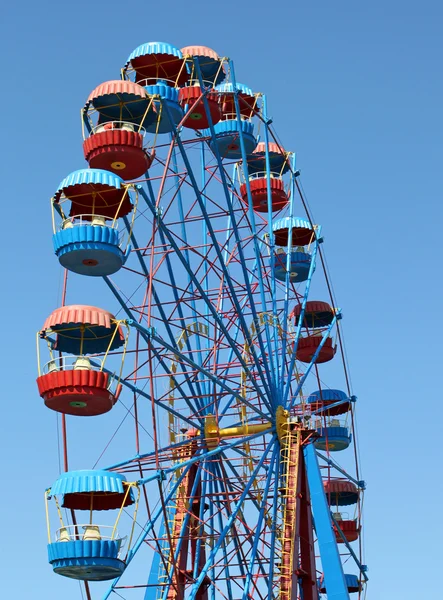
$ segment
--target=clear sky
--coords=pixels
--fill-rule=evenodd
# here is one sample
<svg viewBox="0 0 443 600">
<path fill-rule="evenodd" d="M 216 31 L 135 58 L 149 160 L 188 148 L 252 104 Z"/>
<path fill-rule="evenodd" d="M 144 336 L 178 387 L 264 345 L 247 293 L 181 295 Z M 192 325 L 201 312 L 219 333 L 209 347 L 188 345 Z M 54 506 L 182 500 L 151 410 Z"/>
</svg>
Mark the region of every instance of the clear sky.
<svg viewBox="0 0 443 600">
<path fill-rule="evenodd" d="M 3 234 L 2 271 L 3 370 L 1 439 L 4 484 L 0 498 L 3 557 L 2 597 L 19 599 L 62 598 L 68 600 L 80 598 L 76 584 L 53 575 L 46 559 L 43 492 L 58 474 L 55 415 L 44 409 L 36 388 L 35 333 L 48 313 L 60 303 L 60 271 L 52 250 L 49 198 L 64 175 L 82 166 L 80 110 L 92 88 L 103 81 L 116 78 L 128 55 L 139 44 L 156 39 L 178 45 L 205 44 L 235 61 L 237 79 L 268 95 L 269 111 L 285 147 L 296 151 L 304 188 L 316 221 L 323 224 L 327 257 L 336 294 L 343 310 L 346 345 L 358 407 L 361 461 L 368 488 L 365 500 L 365 545 L 370 579 L 369 600 L 440 597 L 442 520 L 441 431 L 441 324 L 437 316 L 442 304 L 441 262 L 443 97 L 442 68 L 442 7 L 439 1 L 377 0 L 367 3 L 347 0 L 307 2 L 223 1 L 164 2 L 102 0 L 61 2 L 23 0 L 3 7 L 0 37 L 3 66 L 1 175 L 2 179 Z"/>
</svg>

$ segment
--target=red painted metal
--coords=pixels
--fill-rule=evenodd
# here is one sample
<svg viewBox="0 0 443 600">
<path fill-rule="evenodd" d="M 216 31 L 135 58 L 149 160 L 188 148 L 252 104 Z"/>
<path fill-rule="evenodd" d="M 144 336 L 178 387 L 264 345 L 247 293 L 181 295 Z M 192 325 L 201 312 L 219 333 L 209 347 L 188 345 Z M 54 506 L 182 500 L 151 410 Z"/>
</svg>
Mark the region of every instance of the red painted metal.
<svg viewBox="0 0 443 600">
<path fill-rule="evenodd" d="M 301 445 L 294 440 L 282 447 L 282 452 L 289 454 L 287 461 L 288 468 L 285 474 L 285 500 L 284 519 L 282 524 L 283 536 L 283 542 L 281 552 L 280 598 L 288 598 L 296 600 L 298 580 L 297 572 L 298 558 L 300 486 L 301 480 Z"/>
<path fill-rule="evenodd" d="M 238 96 L 240 113 L 244 117 L 249 119 L 259 112 L 257 105 L 255 96 L 239 92 Z M 236 95 L 232 92 L 221 92 L 220 95 L 221 109 L 224 116 L 232 116 L 229 118 L 235 118 L 236 110 L 234 96 Z"/>
<path fill-rule="evenodd" d="M 135 179 L 140 177 L 150 168 L 155 154 L 150 155 L 143 149 L 143 136 L 137 132 L 120 129 L 110 129 L 110 130 L 99 132 L 89 137 L 84 141 L 83 146 L 84 155 L 91 168 L 95 168 L 107 170 L 113 172 L 121 177 L 125 180 Z"/>
<path fill-rule="evenodd" d="M 188 57 L 204 57 L 211 58 L 215 60 L 219 60 L 220 58 L 218 54 L 212 49 L 205 46 L 191 45 L 185 47 L 181 49 L 183 56 Z"/>
<path fill-rule="evenodd" d="M 316 402 L 309 403 L 309 406 L 312 412 L 316 412 L 320 416 L 335 416 L 343 414 L 350 411 L 351 407 L 351 402 L 344 402 L 341 404 L 332 408 L 328 407 L 338 401 L 336 400 L 328 400 L 320 401 L 320 400 Z"/>
<path fill-rule="evenodd" d="M 183 108 L 187 105 L 192 106 L 186 116 L 187 117 L 183 124 L 185 127 L 193 129 L 201 129 L 209 127 L 209 120 L 206 113 L 204 103 L 202 97 L 202 91 L 199 85 L 182 87 L 179 92 L 179 103 Z M 207 95 L 207 100 L 212 123 L 215 124 L 219 122 L 221 118 L 221 109 L 218 94 L 209 92 Z"/>
<path fill-rule="evenodd" d="M 132 505 L 134 500 L 130 493 L 126 495 L 126 491 L 124 488 L 123 492 L 97 492 L 99 491 L 90 492 L 64 493 L 62 507 L 74 510 L 98 510 L 96 511 L 121 509 L 122 505 L 126 507 Z"/>
<path fill-rule="evenodd" d="M 329 325 L 332 321 L 334 316 L 334 312 L 331 306 L 326 302 L 313 300 L 315 301 L 307 301 L 306 303 L 303 324 L 304 327 L 320 327 Z M 302 303 L 294 307 L 292 314 L 296 325 L 298 325 L 302 307 Z"/>
<path fill-rule="evenodd" d="M 317 586 L 316 577 L 317 579 L 314 542 L 313 530 L 314 531 L 310 499 L 309 486 L 308 487 L 304 456 L 301 452 L 301 476 L 300 497 L 299 520 L 299 537 L 300 559 L 298 576 L 301 581 L 302 594 L 303 600 L 318 600 L 319 596 Z"/>
<path fill-rule="evenodd" d="M 267 189 L 268 181 L 267 177 L 251 178 L 250 181 L 250 187 L 254 210 L 258 212 L 267 212 L 268 210 Z M 272 212 L 278 211 L 285 207 L 288 202 L 289 198 L 284 188 L 284 183 L 282 179 L 274 177 L 270 177 L 271 199 Z M 240 194 L 247 205 L 248 201 L 246 182 L 240 188 Z"/>
<path fill-rule="evenodd" d="M 357 523 L 357 520 L 339 520 L 338 524 L 343 534 L 348 542 L 352 542 L 357 540 L 359 536 L 360 530 Z M 334 530 L 337 543 L 344 543 L 344 541 L 339 533 L 338 529 L 334 524 Z"/>
<path fill-rule="evenodd" d="M 167 54 L 148 54 L 131 59 L 131 65 L 136 72 L 136 81 L 140 81 L 146 79 L 168 79 L 174 81 L 178 85 L 184 85 L 189 78 L 189 74 L 184 66 L 185 59 Z"/>
<path fill-rule="evenodd" d="M 45 374 L 37 378 L 37 383 L 40 395 L 44 400 L 47 407 L 57 412 L 78 416 L 94 416 L 106 413 L 111 410 L 118 398 L 120 387 L 114 395 L 108 390 L 109 380 L 108 373 L 91 370 L 61 370 Z"/>
<path fill-rule="evenodd" d="M 292 227 L 292 245 L 299 246 L 303 246 L 309 244 L 313 241 L 314 237 L 314 233 L 311 228 L 299 227 Z M 289 233 L 289 228 L 282 228 L 274 231 L 275 240 L 275 244 L 279 246 L 287 246 Z"/>
<path fill-rule="evenodd" d="M 86 104 L 90 104 L 94 99 L 108 95 L 125 94 L 129 94 L 143 98 L 148 98 L 148 95 L 144 87 L 128 80 L 110 80 L 99 85 L 91 92 L 87 100 Z"/>
<path fill-rule="evenodd" d="M 185 593 L 186 584 L 191 582 L 193 577 L 193 567 L 195 563 L 197 539 L 204 536 L 203 526 L 199 521 L 201 497 L 201 483 L 196 486 L 195 496 L 192 496 L 192 490 L 199 467 L 197 463 L 191 466 L 180 487 L 182 491 L 177 494 L 173 530 L 171 534 L 172 544 L 170 550 L 170 556 L 174 555 L 176 546 L 181 538 L 180 550 L 175 567 L 175 571 L 178 577 L 178 587 L 171 585 L 167 596 L 168 600 L 183 600 Z M 193 456 L 197 449 L 197 442 L 193 440 L 181 453 L 181 458 L 186 461 Z M 195 595 L 198 600 L 207 600 L 207 590 L 210 580 L 206 577 Z M 199 566 L 203 568 L 206 558 L 203 540 L 200 553 Z M 184 528 L 185 516 L 191 512 L 187 527 Z M 190 569 L 187 562 L 190 558 Z"/>
<path fill-rule="evenodd" d="M 82 325 L 86 324 L 88 325 L 104 327 L 110 330 L 115 317 L 110 312 L 100 308 L 88 305 L 67 305 L 56 309 L 46 319 L 42 328 L 42 332 L 63 325 L 73 325 L 77 324 Z M 121 327 L 119 333 L 121 339 L 124 339 Z"/>
<path fill-rule="evenodd" d="M 331 505 L 347 505 L 356 503 L 358 498 L 359 491 L 356 485 L 347 479 L 328 479 L 324 481 L 324 489 Z"/>
<path fill-rule="evenodd" d="M 103 184 L 82 183 L 70 186 L 64 189 L 65 196 L 71 200 L 70 216 L 85 215 L 94 214 L 114 218 L 120 218 L 131 212 L 133 208 L 129 195 L 124 188 L 117 189 L 113 187 Z"/>
<path fill-rule="evenodd" d="M 300 361 L 306 363 L 310 363 L 322 340 L 322 337 L 312 336 L 305 337 L 300 337 L 296 354 L 296 358 Z M 336 348 L 333 344 L 331 338 L 327 338 L 316 359 L 315 364 L 323 363 L 332 360 L 336 352 Z"/>
</svg>

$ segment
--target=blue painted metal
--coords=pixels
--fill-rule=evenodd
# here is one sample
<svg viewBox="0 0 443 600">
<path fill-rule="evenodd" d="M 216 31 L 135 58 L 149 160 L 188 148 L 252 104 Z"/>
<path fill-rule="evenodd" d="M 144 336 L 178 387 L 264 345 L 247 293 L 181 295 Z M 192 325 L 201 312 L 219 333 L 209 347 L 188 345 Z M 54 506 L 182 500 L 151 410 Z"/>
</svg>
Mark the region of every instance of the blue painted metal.
<svg viewBox="0 0 443 600">
<path fill-rule="evenodd" d="M 311 225 L 309 221 L 303 218 L 297 217 L 284 217 L 277 220 L 273 222 L 273 232 L 275 232 L 284 229 L 300 228 L 311 229 Z M 290 195 L 293 196 L 293 194 Z"/>
<path fill-rule="evenodd" d="M 353 574 L 345 574 L 345 579 L 348 590 L 351 593 L 361 590 L 361 585 L 359 580 L 357 576 Z M 325 585 L 323 581 L 319 579 L 318 582 L 318 586 L 322 594 L 327 592 Z"/>
<path fill-rule="evenodd" d="M 289 314 L 289 303 L 292 298 L 292 289 L 290 285 L 289 267 L 289 263 L 292 246 L 292 239 L 288 234 L 288 239 L 286 252 L 287 260 L 285 268 L 285 285 L 284 298 L 283 323 L 287 323 Z M 279 392 L 281 405 L 284 405 L 285 401 L 284 395 L 285 385 L 285 377 L 288 376 L 288 380 L 292 372 L 285 373 L 287 349 L 288 331 L 288 327 L 283 327 L 282 340 L 282 353 L 281 370 L 279 378 Z M 291 172 L 291 192 L 289 200 L 289 217 L 291 224 L 293 219 L 295 196 L 295 178 Z M 273 257 L 275 250 L 275 241 L 273 233 L 274 229 L 274 222 L 269 236 L 271 240 L 270 250 Z M 292 156 L 292 171 L 295 171 L 295 155 Z M 313 272 L 310 267 L 307 278 L 312 277 Z"/>
<path fill-rule="evenodd" d="M 336 527 L 338 533 L 342 540 L 342 542 L 358 567 L 365 581 L 368 581 L 369 579 L 367 575 L 367 569 L 366 565 L 362 565 L 359 560 L 350 543 L 346 538 L 340 527 L 340 522 L 337 521 L 331 512 L 331 520 Z"/>
<path fill-rule="evenodd" d="M 74 171 L 62 180 L 57 189 L 57 194 L 63 192 L 66 194 L 66 188 L 82 184 L 99 184 L 118 189 L 121 189 L 125 183 L 123 179 L 111 172 L 100 169 L 79 169 L 81 170 Z"/>
<path fill-rule="evenodd" d="M 241 128 L 239 130 L 239 139 L 244 173 L 246 180 L 246 186 L 248 202 L 248 212 L 250 224 L 253 236 L 253 241 L 254 253 L 257 264 L 260 264 L 260 249 L 257 235 L 251 190 L 247 162 L 247 147 L 245 144 L 245 137 Z M 274 409 L 279 402 L 277 395 L 277 374 L 275 367 L 274 360 L 277 361 L 277 357 L 270 351 L 272 350 L 268 320 L 265 324 L 266 346 L 268 353 L 266 353 L 261 336 L 257 336 L 268 376 L 269 385 L 272 391 L 272 394 L 269 399 Z M 264 312 L 267 312 L 267 306 L 263 280 L 260 272 L 257 277 L 258 281 L 261 305 Z M 241 120 L 241 114 L 238 96 L 234 95 L 234 100 L 237 118 L 240 123 Z M 233 86 L 236 87 L 235 73 L 233 62 L 229 60 L 229 64 Z M 250 303 L 256 327 L 259 325 L 255 309 L 255 302 L 251 298 Z M 275 320 L 274 314 L 274 322 L 272 327 L 274 335 L 277 333 L 278 324 Z M 241 261 L 244 261 L 243 252 L 240 253 L 241 247 L 239 242 L 239 253 Z M 248 281 L 247 273 L 245 273 L 245 282 Z M 232 223 L 236 226 L 235 217 Z M 270 364 L 268 368 L 268 360 Z"/>
<path fill-rule="evenodd" d="M 130 54 L 126 62 L 126 66 L 135 58 L 148 55 L 159 54 L 170 55 L 179 58 L 183 58 L 181 50 L 174 46 L 168 43 L 162 42 L 149 42 L 140 45 Z"/>
<path fill-rule="evenodd" d="M 254 470 L 250 478 L 246 483 L 239 499 L 236 503 L 229 518 L 227 520 L 224 528 L 221 532 L 214 546 L 209 554 L 208 559 L 195 582 L 193 583 L 189 593 L 189 600 L 194 600 L 199 588 L 203 582 L 208 570 L 210 569 L 213 563 L 214 559 L 234 521 L 246 498 L 253 483 L 269 452 L 273 446 L 276 440 L 275 434 L 272 441 L 265 450 L 258 464 Z"/>
<path fill-rule="evenodd" d="M 310 394 L 307 399 L 307 403 L 315 403 L 321 401 L 332 401 L 342 402 L 350 400 L 347 393 L 343 391 L 335 389 L 330 389 L 326 388 L 324 389 L 315 391 Z"/>
<path fill-rule="evenodd" d="M 175 354 L 181 360 L 200 372 L 203 375 L 212 381 L 217 385 L 237 398 L 241 402 L 245 404 L 255 412 L 260 415 L 266 420 L 270 420 L 270 417 L 264 413 L 238 393 L 228 386 L 218 377 L 209 371 L 201 367 L 187 356 L 186 355 L 170 346 L 166 341 L 154 334 L 151 336 L 153 341 L 155 341 L 159 344 Z M 132 326 L 146 334 L 146 328 L 136 322 L 132 322 Z M 169 372 L 170 376 L 173 376 L 172 372 Z M 168 369 L 163 364 L 162 367 Z M 159 354 L 158 356 L 159 360 L 161 360 Z"/>
<path fill-rule="evenodd" d="M 109 227 L 86 224 L 60 230 L 53 235 L 54 250 L 62 266 L 75 273 L 90 276 L 99 276 L 110 275 L 118 271 L 126 261 L 130 252 L 130 246 L 124 253 L 121 248 L 118 230 Z"/>
<path fill-rule="evenodd" d="M 48 559 L 54 570 L 58 574 L 74 579 L 89 581 L 106 581 L 121 575 L 125 568 L 125 563 L 118 558 L 121 540 L 74 540 L 76 541 L 58 542 L 48 544 Z"/>
<path fill-rule="evenodd" d="M 242 157 L 240 142 L 240 135 L 242 132 L 244 141 L 246 154 L 248 155 L 252 153 L 258 143 L 254 133 L 254 126 L 252 122 L 248 120 L 230 119 L 219 121 L 214 127 L 215 140 L 211 139 L 209 143 L 211 149 L 215 154 L 216 148 L 223 159 L 236 160 L 240 160 Z M 201 133 L 205 136 L 211 136 L 210 130 L 206 129 Z"/>
<path fill-rule="evenodd" d="M 270 462 L 267 478 L 264 489 L 262 500 L 256 525 L 255 524 L 256 529 L 248 567 L 243 592 L 243 600 L 247 600 L 249 596 L 249 591 L 254 571 L 255 563 L 257 556 L 257 551 L 261 536 L 261 530 L 265 514 L 265 510 L 268 503 L 268 496 L 273 474 L 273 470 L 277 456 L 280 451 L 279 445 L 275 444 L 274 450 Z"/>
<path fill-rule="evenodd" d="M 120 473 L 116 473 L 103 470 L 81 470 L 77 471 L 69 471 L 61 474 L 51 488 L 51 496 L 78 493 L 99 492 L 103 492 L 125 494 L 125 489 L 123 483 L 126 482 L 126 477 Z"/>
<path fill-rule="evenodd" d="M 227 470 L 225 467 L 229 468 L 235 476 L 237 481 L 240 486 L 244 485 L 243 479 L 226 455 L 223 455 L 223 459 L 219 463 L 214 465 L 214 473 L 219 482 L 226 481 L 226 487 L 216 483 L 215 488 L 220 494 L 216 503 L 218 507 L 218 513 L 224 512 L 225 508 L 223 501 L 219 499 L 226 489 L 233 495 L 239 492 L 234 488 L 227 476 Z M 242 579 L 246 579 L 247 568 L 243 558 L 243 551 L 239 533 L 240 524 L 234 524 L 234 531 L 238 532 L 233 536 L 233 541 L 235 549 L 235 553 L 238 563 L 238 565 Z M 261 561 L 257 560 L 259 569 L 264 578 L 264 582 L 267 583 L 267 576 Z M 260 506 L 256 500 L 251 498 L 256 509 L 260 511 Z M 228 505 L 226 512 L 228 517 L 232 514 Z M 249 535 L 246 541 L 252 546 L 252 541 Z M 223 528 L 223 523 L 220 518 L 220 532 Z M 225 548 L 226 544 L 224 542 L 221 548 Z M 259 463 L 256 460 L 255 464 Z"/>
<path fill-rule="evenodd" d="M 316 430 L 320 437 L 315 440 L 314 445 L 316 449 L 334 451 L 340 451 L 348 448 L 353 438 L 349 432 L 349 428 L 345 426 L 338 426 L 328 425 L 323 427 L 317 427 Z"/>
<path fill-rule="evenodd" d="M 175 278 L 174 271 L 171 264 L 169 253 L 167 253 L 165 258 L 173 293 L 174 298 L 177 305 L 177 311 L 180 318 L 180 325 L 182 330 L 186 330 L 186 325 L 181 304 L 179 300 Z M 177 344 L 177 340 L 170 326 L 169 321 L 163 309 L 162 304 L 156 290 L 154 280 L 151 284 L 152 293 L 158 307 L 163 324 L 167 331 L 171 342 L 175 347 Z M 186 365 L 183 364 L 184 374 L 192 396 L 195 400 L 196 406 L 201 410 L 201 404 L 198 397 L 202 396 L 200 383 L 197 379 L 196 383 L 197 393 L 195 393 L 192 379 L 194 374 L 190 375 L 187 370 Z M 138 257 L 144 273 L 148 278 L 149 274 L 144 258 L 139 251 Z M 154 195 L 150 181 L 148 181 L 148 190 L 151 198 L 151 202 L 155 205 Z M 195 358 L 188 338 L 186 341 L 186 346 L 191 358 Z M 160 241 L 164 246 L 165 242 L 163 230 L 159 228 Z M 177 173 L 176 162 L 174 162 L 175 150 L 174 148 L 172 158 L 173 165 Z M 144 190 L 142 190 L 142 197 L 146 202 L 146 196 Z M 127 230 L 130 231 L 129 221 L 126 221 Z M 179 206 L 180 204 L 180 188 L 178 189 L 179 197 Z M 139 247 L 134 243 L 135 248 Z M 177 187 L 179 182 L 176 182 Z"/>
<path fill-rule="evenodd" d="M 315 524 L 315 528 L 317 536 L 325 581 L 328 591 L 328 600 L 349 600 L 349 596 L 339 552 L 333 529 L 330 511 L 324 491 L 322 478 L 317 460 L 316 452 L 312 444 L 307 444 L 303 449 L 305 461 L 307 478 L 310 490 L 311 503 Z"/>
<path fill-rule="evenodd" d="M 127 566 L 132 560 L 142 545 L 146 537 L 153 529 L 157 520 L 162 513 L 163 515 L 163 506 L 160 506 L 147 521 L 131 549 L 128 553 L 125 562 Z M 175 495 L 179 486 L 188 473 L 190 465 L 186 465 L 183 469 L 181 473 L 177 478 L 171 489 L 164 499 L 164 505 L 167 505 Z M 112 583 L 103 597 L 103 600 L 107 600 L 112 593 L 120 578 L 118 576 Z M 145 478 L 144 483 L 157 479 L 161 481 L 164 477 L 157 474 L 149 478 Z"/>
<path fill-rule="evenodd" d="M 153 332 L 153 328 L 142 328 L 141 335 L 148 344 L 150 349 L 159 360 L 161 365 L 169 375 L 178 391 L 181 393 L 183 398 L 188 405 L 194 415 L 195 410 L 190 397 L 185 392 L 180 382 L 157 351 L 151 344 L 151 339 Z M 134 316 L 131 311 L 127 306 L 124 300 L 108 277 L 102 277 L 114 294 L 123 309 L 129 318 L 127 322 L 128 325 L 135 327 L 137 326 L 137 321 L 133 318 Z M 178 351 L 174 350 L 174 354 Z M 191 387 L 191 394 L 192 392 L 192 385 Z M 176 343 L 174 340 L 174 346 Z"/>
<path fill-rule="evenodd" d="M 287 270 L 288 253 L 286 252 L 276 254 L 271 252 L 271 267 L 274 273 L 275 278 L 281 281 L 286 281 L 286 274 L 289 270 L 289 281 L 293 283 L 299 283 L 307 280 L 309 273 L 311 260 L 311 256 L 309 253 L 298 251 L 291 251 L 289 257 L 289 268 Z"/>
<path fill-rule="evenodd" d="M 216 59 L 208 56 L 200 55 L 193 55 L 193 63 L 198 62 L 199 67 L 204 81 L 212 83 L 213 85 L 217 85 L 221 84 L 226 77 L 226 74 L 223 68 L 224 67 L 220 68 L 221 63 L 221 59 Z"/>
<path fill-rule="evenodd" d="M 304 311 L 309 291 L 309 285 L 312 273 L 310 273 L 305 291 L 305 295 L 303 300 L 299 323 L 297 327 L 296 338 L 294 343 L 293 354 L 291 358 L 291 364 L 289 369 L 288 382 L 286 386 L 286 391 L 284 396 L 285 402 L 288 402 L 289 409 L 292 409 L 305 381 L 317 359 L 323 347 L 338 319 L 341 314 L 337 311 L 331 323 L 326 330 L 324 330 L 322 339 L 316 351 L 312 357 L 311 361 L 306 368 L 304 374 L 301 378 L 293 395 L 292 399 L 287 400 L 290 392 L 290 377 L 292 377 L 293 367 L 294 367 L 298 343 L 300 336 L 301 325 L 304 317 Z M 314 251 L 311 266 L 311 270 L 315 264 L 315 253 Z"/>
<path fill-rule="evenodd" d="M 248 436 L 239 438 L 228 444 L 222 444 L 213 449 L 206 452 L 203 452 L 196 456 L 180 463 L 180 468 L 194 464 L 196 462 L 202 461 L 226 451 L 238 445 L 242 445 L 247 442 L 257 438 L 263 436 L 263 433 L 258 433 Z M 141 485 L 143 485 L 158 478 L 153 476 L 141 479 L 136 482 Z M 172 473 L 177 470 L 177 465 L 163 470 L 164 474 Z M 275 433 L 275 428 L 273 428 L 268 431 L 273 434 Z"/>
<path fill-rule="evenodd" d="M 286 154 L 283 154 L 269 151 L 269 164 L 271 172 L 283 175 L 290 170 L 290 162 Z M 255 151 L 248 159 L 248 169 L 250 174 L 261 172 L 264 170 L 263 163 L 265 157 L 265 153 Z"/>
<path fill-rule="evenodd" d="M 360 480 L 360 481 L 356 479 L 350 475 L 334 461 L 331 458 L 327 457 L 319 452 L 317 452 L 317 456 L 320 458 L 330 466 L 334 467 L 334 469 L 341 473 L 348 479 L 356 485 L 359 489 L 364 490 L 365 488 L 365 482 Z M 355 499 L 351 501 L 345 504 L 353 504 L 357 502 L 357 496 Z"/>
<path fill-rule="evenodd" d="M 264 134 L 265 142 L 265 155 L 266 175 L 267 193 L 268 215 L 268 229 L 270 245 L 270 251 L 273 256 L 274 253 L 274 240 L 272 234 L 273 215 L 272 202 L 271 179 L 271 171 L 269 151 L 269 134 L 268 125 L 267 102 L 265 94 L 262 99 L 263 103 Z M 273 368 L 276 374 L 275 379 L 275 388 L 279 390 L 278 373 L 280 372 L 279 363 L 279 316 L 277 312 L 277 296 L 275 276 L 275 272 L 271 269 L 270 296 L 271 296 L 273 324 L 271 331 L 274 350 L 274 355 Z M 243 167 L 246 176 L 248 180 L 247 187 L 250 186 L 249 175 L 249 166 L 243 157 L 244 162 Z M 236 109 L 241 109 L 236 98 Z"/>
<path fill-rule="evenodd" d="M 277 523 L 279 508 L 279 499 L 278 494 L 279 494 L 281 471 L 281 454 L 277 456 L 275 464 L 274 479 L 275 477 L 272 511 L 272 523 Z M 269 566 L 268 595 L 268 598 L 272 598 L 274 589 L 274 579 L 275 561 L 270 559 Z M 270 556 L 272 557 L 276 556 L 276 550 L 275 552 L 277 537 L 277 527 L 272 527 L 270 545 Z"/>
<path fill-rule="evenodd" d="M 153 555 L 151 562 L 147 585 L 144 597 L 144 600 L 157 600 L 157 587 L 159 583 L 160 567 L 160 554 L 157 550 Z M 161 524 L 158 536 L 160 546 L 163 551 L 166 544 L 164 540 L 162 540 L 166 533 L 165 523 L 166 518 Z M 168 514 L 168 516 L 170 511 L 169 507 L 165 507 Z M 169 521 L 169 515 L 167 520 Z"/>
<path fill-rule="evenodd" d="M 179 534 L 178 542 L 176 541 L 173 559 L 169 565 L 168 580 L 162 591 L 162 600 L 166 600 L 175 574 L 182 546 L 187 534 L 192 512 L 187 510 Z M 205 467 L 204 462 L 202 463 L 202 469 L 198 469 L 193 483 L 189 499 L 191 506 L 193 501 L 196 497 L 197 489 L 201 479 L 202 471 Z M 199 460 L 203 460 L 201 456 Z"/>
<path fill-rule="evenodd" d="M 160 79 L 154 84 L 145 86 L 147 93 L 156 97 L 153 103 L 158 117 L 150 123 L 144 126 L 148 132 L 161 134 L 171 132 L 177 126 L 184 116 L 184 112 L 178 101 L 178 88 L 170 86 L 166 81 Z M 168 112 L 163 109 L 166 104 L 168 107 Z M 157 99 L 158 96 L 161 100 Z"/>
<path fill-rule="evenodd" d="M 268 384 L 272 379 L 266 359 L 263 366 L 268 376 L 268 380 L 263 375 L 263 370 L 260 361 L 256 355 L 249 329 L 245 321 L 227 268 L 224 262 L 217 238 L 203 202 L 192 168 L 179 135 L 175 131 L 175 138 L 178 145 L 192 185 L 196 194 L 196 198 L 208 227 L 208 231 L 212 241 L 221 267 L 224 274 L 226 283 L 230 291 L 231 295 L 245 339 L 250 347 L 254 362 L 261 379 L 262 385 L 267 395 L 267 399 L 256 383 L 252 377 L 251 382 L 266 405 L 272 397 Z M 215 153 L 229 213 L 238 250 L 241 267 L 254 321 L 258 324 L 257 313 L 245 263 L 243 251 L 230 196 L 226 175 L 220 155 L 216 147 Z M 211 314 L 215 319 L 231 345 L 235 350 L 236 355 L 245 369 L 243 357 L 232 344 L 232 340 L 217 312 L 210 303 Z M 203 86 L 203 81 L 197 64 L 196 67 L 200 85 Z M 211 140 L 215 139 L 214 128 L 210 120 Z M 265 353 L 261 338 L 259 335 L 259 344 L 263 357 Z M 205 109 L 209 115 L 207 99 L 204 95 L 203 100 Z M 195 281 L 197 289 L 202 290 L 201 286 Z M 170 240 L 172 247 L 176 246 L 174 240 Z M 188 269 L 188 265 L 184 262 L 184 267 Z M 249 373 L 249 369 L 246 365 L 246 372 Z M 254 246 L 257 241 L 254 237 Z"/>
<path fill-rule="evenodd" d="M 99 114 L 98 123 L 102 124 L 111 121 L 122 121 L 140 124 L 143 118 L 143 127 L 151 123 L 155 116 L 152 106 L 148 109 L 151 99 L 149 98 L 138 96 L 132 93 L 124 93 L 108 94 L 96 97 L 92 100 L 92 104 Z M 90 126 L 87 131 L 91 132 Z"/>
<path fill-rule="evenodd" d="M 233 93 L 237 91 L 242 94 L 250 96 L 254 96 L 254 93 L 251 88 L 241 83 L 237 82 L 227 82 L 216 86 L 216 90 L 222 93 Z"/>
<path fill-rule="evenodd" d="M 262 367 L 253 349 L 253 341 L 246 323 L 240 306 L 227 268 L 223 260 L 223 256 L 216 238 L 210 219 L 204 206 L 202 198 L 183 145 L 179 136 L 175 136 L 176 140 L 189 173 L 191 181 L 211 238 L 214 244 L 214 249 L 217 254 L 235 307 L 244 336 L 252 350 L 252 354 L 256 368 L 261 377 L 264 390 L 270 395 L 266 380 L 263 375 Z M 166 226 L 158 219 L 159 228 L 164 234 L 179 259 L 191 278 L 196 288 L 204 299 L 206 293 L 190 267 L 177 244 L 175 239 Z M 249 367 L 245 362 L 224 323 L 211 302 L 207 302 L 212 317 L 215 321 L 233 350 L 237 358 L 247 374 L 251 374 Z M 241 264 L 244 272 L 248 296 L 251 303 L 251 308 L 254 318 L 257 319 L 257 312 L 254 304 L 252 292 L 249 283 L 247 271 L 243 260 Z M 140 186 L 139 190 L 155 219 L 157 215 L 155 206 Z M 253 377 L 250 378 L 251 383 L 265 405 L 269 404 L 267 399 Z M 240 259 L 244 259 L 237 230 L 234 230 L 236 239 L 239 246 Z M 235 221 L 232 204 L 228 204 L 231 218 Z M 221 177 L 226 185 L 226 180 L 223 168 L 221 165 Z M 265 360 L 264 369 L 270 372 Z M 222 165 L 220 157 L 218 157 L 219 164 Z M 229 188 L 225 187 L 225 192 Z M 229 202 L 229 193 L 227 197 Z"/>
</svg>

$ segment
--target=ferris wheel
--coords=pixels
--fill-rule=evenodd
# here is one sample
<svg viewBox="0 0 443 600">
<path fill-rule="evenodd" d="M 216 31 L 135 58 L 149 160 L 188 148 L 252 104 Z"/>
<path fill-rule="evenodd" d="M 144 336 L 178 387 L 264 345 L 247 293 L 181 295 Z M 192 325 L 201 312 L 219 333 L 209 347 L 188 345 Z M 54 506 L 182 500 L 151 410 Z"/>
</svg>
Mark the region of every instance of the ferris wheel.
<svg viewBox="0 0 443 600">
<path fill-rule="evenodd" d="M 358 468 L 354 422 L 356 398 L 350 388 L 340 326 L 342 315 L 331 292 L 322 252 L 322 228 L 311 219 L 301 187 L 294 153 L 284 149 L 269 117 L 266 96 L 237 81 L 233 62 L 204 46 L 177 47 L 152 41 L 133 50 L 121 71 L 121 78 L 100 84 L 91 92 L 82 111 L 84 157 L 89 165 L 66 176 L 56 188 L 52 201 L 54 251 L 65 273 L 62 305 L 48 316 L 38 334 L 38 389 L 46 407 L 60 414 L 66 469 L 45 492 L 49 561 L 55 573 L 81 582 L 81 593 L 88 598 L 129 598 L 149 600 L 272 599 L 303 600 L 364 598 L 368 571 L 363 562 L 361 515 L 364 487 Z M 68 470 L 67 428 L 73 419 L 96 419 L 112 410 L 118 420 L 132 420 L 134 433 L 122 446 L 119 463 L 77 471 Z M 96 307 L 88 292 L 89 277 L 99 277 L 115 299 L 114 306 Z M 85 305 L 66 304 L 71 279 L 83 279 Z"/>
</svg>

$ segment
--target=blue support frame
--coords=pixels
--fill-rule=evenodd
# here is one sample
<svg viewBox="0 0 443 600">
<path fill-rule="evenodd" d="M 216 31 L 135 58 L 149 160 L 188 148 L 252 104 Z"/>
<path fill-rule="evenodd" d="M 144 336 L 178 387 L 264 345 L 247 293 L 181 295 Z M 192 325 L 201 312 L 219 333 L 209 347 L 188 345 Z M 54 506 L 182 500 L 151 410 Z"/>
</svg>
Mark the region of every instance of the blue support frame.
<svg viewBox="0 0 443 600">
<path fill-rule="evenodd" d="M 324 572 L 325 584 L 328 591 L 328 600 L 350 600 L 339 552 L 333 528 L 330 509 L 328 505 L 315 449 L 313 444 L 307 444 L 303 449 L 305 461 L 307 478 L 310 490 L 311 502 L 323 571 Z"/>
</svg>

